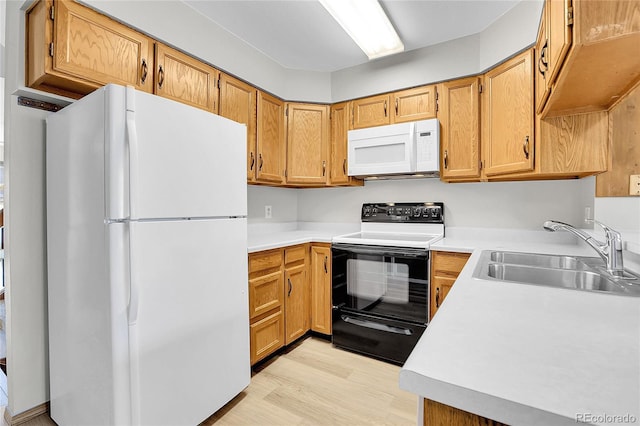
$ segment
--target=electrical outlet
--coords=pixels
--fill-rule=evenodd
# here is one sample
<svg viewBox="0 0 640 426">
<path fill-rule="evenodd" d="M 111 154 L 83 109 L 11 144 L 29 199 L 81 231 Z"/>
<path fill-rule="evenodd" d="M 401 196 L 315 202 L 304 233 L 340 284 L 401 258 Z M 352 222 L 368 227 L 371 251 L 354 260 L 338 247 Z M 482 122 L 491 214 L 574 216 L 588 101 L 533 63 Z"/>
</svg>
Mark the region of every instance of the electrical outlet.
<svg viewBox="0 0 640 426">
<path fill-rule="evenodd" d="M 270 205 L 265 205 L 265 218 L 267 219 L 271 219 L 272 217 L 272 206 Z"/>
<path fill-rule="evenodd" d="M 629 195 L 640 195 L 640 175 L 630 175 L 630 180 Z"/>
</svg>

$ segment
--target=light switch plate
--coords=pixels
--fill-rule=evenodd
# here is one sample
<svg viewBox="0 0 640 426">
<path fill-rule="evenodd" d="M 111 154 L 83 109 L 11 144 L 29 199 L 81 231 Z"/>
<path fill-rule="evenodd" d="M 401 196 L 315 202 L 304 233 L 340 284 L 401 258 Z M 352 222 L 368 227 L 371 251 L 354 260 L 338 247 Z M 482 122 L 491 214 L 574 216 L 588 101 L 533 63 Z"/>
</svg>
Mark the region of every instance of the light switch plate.
<svg viewBox="0 0 640 426">
<path fill-rule="evenodd" d="M 640 195 L 640 175 L 630 175 L 630 181 L 629 194 L 632 195 Z"/>
</svg>

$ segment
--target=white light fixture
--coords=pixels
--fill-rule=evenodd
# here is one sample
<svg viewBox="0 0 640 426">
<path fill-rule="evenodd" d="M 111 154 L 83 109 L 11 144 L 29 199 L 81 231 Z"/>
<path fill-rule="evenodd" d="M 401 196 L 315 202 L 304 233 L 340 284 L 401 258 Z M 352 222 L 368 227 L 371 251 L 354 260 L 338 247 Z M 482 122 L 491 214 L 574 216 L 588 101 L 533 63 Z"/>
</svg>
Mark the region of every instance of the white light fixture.
<svg viewBox="0 0 640 426">
<path fill-rule="evenodd" d="M 377 0 L 318 0 L 370 59 L 373 59 L 404 51 L 404 46 L 384 11 Z"/>
</svg>

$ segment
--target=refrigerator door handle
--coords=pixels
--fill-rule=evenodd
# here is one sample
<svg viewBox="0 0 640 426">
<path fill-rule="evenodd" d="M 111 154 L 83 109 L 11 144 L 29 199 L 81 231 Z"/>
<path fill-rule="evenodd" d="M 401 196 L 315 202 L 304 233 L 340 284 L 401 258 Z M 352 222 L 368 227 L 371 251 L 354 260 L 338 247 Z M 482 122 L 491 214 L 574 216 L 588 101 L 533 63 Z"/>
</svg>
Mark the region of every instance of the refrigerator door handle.
<svg viewBox="0 0 640 426">
<path fill-rule="evenodd" d="M 137 269 L 135 263 L 134 249 L 135 233 L 135 228 L 137 224 L 134 222 L 128 222 L 129 234 L 129 240 L 128 244 L 129 254 L 129 295 L 128 318 L 128 323 L 130 326 L 136 324 L 138 315 L 139 301 L 139 289 L 136 274 Z"/>
<path fill-rule="evenodd" d="M 129 150 L 129 219 L 137 219 L 137 205 L 136 207 L 138 192 L 138 168 L 139 160 L 138 141 L 135 118 L 135 90 L 128 85 L 126 95 L 126 105 L 127 103 L 126 120 L 127 135 Z"/>
</svg>

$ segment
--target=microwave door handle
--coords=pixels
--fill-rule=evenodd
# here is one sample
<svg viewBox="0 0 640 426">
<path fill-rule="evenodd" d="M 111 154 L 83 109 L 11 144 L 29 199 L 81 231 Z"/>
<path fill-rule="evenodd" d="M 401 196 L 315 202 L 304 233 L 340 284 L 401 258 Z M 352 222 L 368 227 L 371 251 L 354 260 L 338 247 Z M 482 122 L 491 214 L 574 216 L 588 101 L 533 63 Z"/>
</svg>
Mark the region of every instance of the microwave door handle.
<svg viewBox="0 0 640 426">
<path fill-rule="evenodd" d="M 346 315 L 341 315 L 342 320 L 348 323 L 359 326 L 376 330 L 382 331 L 409 336 L 413 334 L 413 331 L 407 328 L 396 327 L 371 321 L 358 319 L 350 317 Z"/>
</svg>

